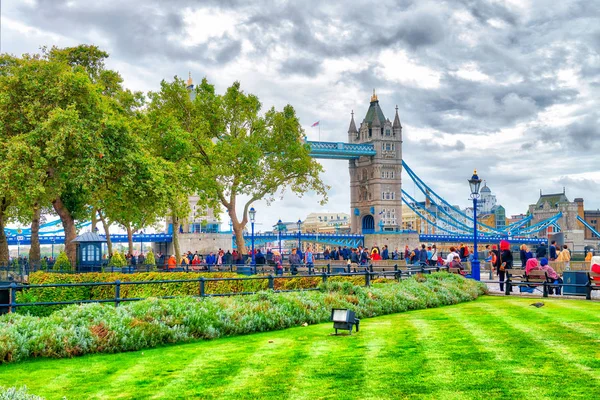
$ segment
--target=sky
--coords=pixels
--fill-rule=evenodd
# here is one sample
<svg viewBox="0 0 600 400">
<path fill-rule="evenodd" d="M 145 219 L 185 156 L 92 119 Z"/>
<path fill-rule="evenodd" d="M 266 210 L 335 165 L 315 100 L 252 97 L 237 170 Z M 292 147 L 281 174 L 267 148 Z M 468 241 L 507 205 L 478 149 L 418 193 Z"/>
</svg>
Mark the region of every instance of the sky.
<svg viewBox="0 0 600 400">
<path fill-rule="evenodd" d="M 118 0 L 1 0 L 1 51 L 14 54 L 35 53 L 43 46 L 72 46 L 83 43 L 97 45 L 111 54 L 106 66 L 120 72 L 130 90 L 157 90 L 161 80 L 191 74 L 196 83 L 205 77 L 222 93 L 235 81 L 240 81 L 243 89 L 258 96 L 265 109 L 293 104 L 310 141 L 319 139 L 319 130 L 310 126 L 320 120 L 320 140 L 346 142 L 351 110 L 359 123 L 367 112 L 370 97 L 374 88 L 386 118 L 393 119 L 396 104 L 403 127 L 403 158 L 424 182 L 451 203 L 466 207 L 469 203 L 468 179 L 475 167 L 509 215 L 527 212 L 528 205 L 536 202 L 540 193 L 559 193 L 565 188 L 568 199 L 583 197 L 586 209 L 600 209 L 600 1 L 550 0 L 360 1 L 328 2 L 305 0 L 301 2 L 222 0 Z M 348 161 L 320 160 L 326 170 L 322 177 L 331 188 L 327 205 L 321 207 L 314 192 L 299 198 L 290 193 L 270 204 L 256 202 L 258 230 L 267 230 L 275 221 L 304 219 L 309 212 L 350 212 Z M 422 199 L 406 174 L 402 174 L 405 191 Z"/>
</svg>

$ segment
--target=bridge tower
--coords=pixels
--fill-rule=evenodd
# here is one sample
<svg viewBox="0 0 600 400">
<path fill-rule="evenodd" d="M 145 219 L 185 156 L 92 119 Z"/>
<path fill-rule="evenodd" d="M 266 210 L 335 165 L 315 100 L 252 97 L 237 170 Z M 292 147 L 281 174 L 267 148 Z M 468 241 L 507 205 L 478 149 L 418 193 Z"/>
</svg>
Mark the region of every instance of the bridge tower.
<svg viewBox="0 0 600 400">
<path fill-rule="evenodd" d="M 348 143 L 364 143 L 373 144 L 377 154 L 373 156 L 364 156 L 349 161 L 349 167 L 351 187 L 351 229 L 353 233 L 372 233 L 382 231 L 400 231 L 402 224 L 401 181 L 402 161 L 402 128 L 398 114 L 397 106 L 393 123 L 385 118 L 374 89 L 369 108 L 365 117 L 357 130 L 353 111 L 348 132 Z"/>
</svg>

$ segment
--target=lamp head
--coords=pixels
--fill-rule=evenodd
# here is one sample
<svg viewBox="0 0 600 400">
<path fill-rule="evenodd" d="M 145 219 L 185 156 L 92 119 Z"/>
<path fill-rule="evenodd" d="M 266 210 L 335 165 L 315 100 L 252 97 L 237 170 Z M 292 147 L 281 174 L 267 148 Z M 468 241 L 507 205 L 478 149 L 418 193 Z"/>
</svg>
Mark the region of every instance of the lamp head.
<svg viewBox="0 0 600 400">
<path fill-rule="evenodd" d="M 471 198 L 475 198 L 479 197 L 479 190 L 482 180 L 478 177 L 477 172 L 475 169 L 474 172 L 472 176 L 468 181 L 470 186 L 471 194 Z"/>
<path fill-rule="evenodd" d="M 256 210 L 255 211 L 254 207 L 251 207 L 249 211 L 249 215 L 250 219 L 251 222 L 255 222 Z"/>
</svg>

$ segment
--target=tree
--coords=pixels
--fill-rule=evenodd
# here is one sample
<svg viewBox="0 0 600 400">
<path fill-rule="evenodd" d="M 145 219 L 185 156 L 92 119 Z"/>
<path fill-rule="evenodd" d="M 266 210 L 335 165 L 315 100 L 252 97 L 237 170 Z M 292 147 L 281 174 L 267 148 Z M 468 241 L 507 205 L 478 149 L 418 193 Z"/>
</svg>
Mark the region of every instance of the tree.
<svg viewBox="0 0 600 400">
<path fill-rule="evenodd" d="M 303 131 L 292 106 L 287 105 L 280 112 L 272 108 L 261 116 L 261 104 L 256 96 L 244 93 L 237 81 L 222 95 L 218 95 L 205 78 L 190 96 L 182 80 L 176 78 L 170 83 L 163 81 L 159 92 L 150 94 L 149 114 L 157 137 L 177 136 L 177 140 L 186 151 L 185 159 L 188 163 L 194 190 L 208 202 L 214 198 L 225 208 L 232 222 L 238 250 L 245 249 L 243 231 L 248 221 L 248 211 L 252 203 L 260 199 L 272 201 L 277 194 L 282 195 L 288 189 L 300 196 L 311 189 L 320 195 L 324 203 L 327 198 L 327 187 L 318 176 L 323 167 L 310 157 L 310 149 L 303 141 Z M 241 206 L 241 215 L 238 215 L 238 202 L 241 195 L 250 198 Z"/>
</svg>

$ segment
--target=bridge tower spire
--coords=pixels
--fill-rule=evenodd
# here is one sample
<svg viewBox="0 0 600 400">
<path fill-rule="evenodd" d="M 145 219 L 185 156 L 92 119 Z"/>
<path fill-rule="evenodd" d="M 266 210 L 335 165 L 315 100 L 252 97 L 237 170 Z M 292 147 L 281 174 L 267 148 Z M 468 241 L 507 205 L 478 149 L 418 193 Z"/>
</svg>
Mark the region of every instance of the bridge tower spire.
<svg viewBox="0 0 600 400">
<path fill-rule="evenodd" d="M 374 145 L 377 154 L 373 156 L 364 156 L 349 161 L 349 166 L 351 186 L 351 228 L 353 233 L 375 233 L 381 230 L 388 231 L 395 231 L 401 229 L 402 225 L 401 180 L 402 156 L 402 128 L 398 114 L 398 107 L 396 107 L 396 114 L 393 123 L 385 117 L 379 103 L 378 97 L 374 90 L 370 100 L 369 108 L 357 132 L 350 132 L 355 125 L 353 115 L 351 121 L 349 132 L 349 142 L 354 143 L 366 143 Z"/>
</svg>

